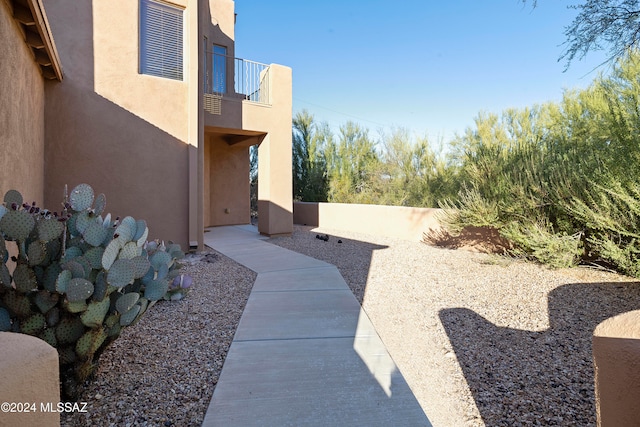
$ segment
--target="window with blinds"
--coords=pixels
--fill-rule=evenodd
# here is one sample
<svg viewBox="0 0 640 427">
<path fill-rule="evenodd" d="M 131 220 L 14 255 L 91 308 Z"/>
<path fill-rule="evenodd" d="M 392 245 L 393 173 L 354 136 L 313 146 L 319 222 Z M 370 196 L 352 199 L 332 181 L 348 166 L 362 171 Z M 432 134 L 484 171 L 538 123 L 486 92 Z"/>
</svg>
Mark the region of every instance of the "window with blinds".
<svg viewBox="0 0 640 427">
<path fill-rule="evenodd" d="M 140 73 L 178 80 L 183 80 L 183 9 L 162 2 L 151 0 L 140 0 Z"/>
</svg>

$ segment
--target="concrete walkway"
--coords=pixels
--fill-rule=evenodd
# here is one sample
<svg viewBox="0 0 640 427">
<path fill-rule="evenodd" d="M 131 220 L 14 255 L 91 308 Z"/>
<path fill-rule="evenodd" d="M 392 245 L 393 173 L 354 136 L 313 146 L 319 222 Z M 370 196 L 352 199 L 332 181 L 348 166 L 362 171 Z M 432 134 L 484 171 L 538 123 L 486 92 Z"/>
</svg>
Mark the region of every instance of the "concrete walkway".
<svg viewBox="0 0 640 427">
<path fill-rule="evenodd" d="M 237 330 L 202 426 L 432 426 L 427 418 L 372 325 L 335 266 L 271 244 L 251 226 L 215 227 L 205 234 L 205 244 L 257 273 L 257 277 Z"/>
</svg>

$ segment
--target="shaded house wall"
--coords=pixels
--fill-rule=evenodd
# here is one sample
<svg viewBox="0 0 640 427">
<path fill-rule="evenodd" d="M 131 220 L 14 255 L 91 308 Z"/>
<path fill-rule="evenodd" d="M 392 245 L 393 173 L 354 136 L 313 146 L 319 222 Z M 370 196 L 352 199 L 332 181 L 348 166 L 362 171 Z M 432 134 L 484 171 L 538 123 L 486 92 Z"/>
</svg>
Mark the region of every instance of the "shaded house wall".
<svg viewBox="0 0 640 427">
<path fill-rule="evenodd" d="M 206 226 L 217 225 L 249 224 L 250 220 L 249 175 L 249 152 L 246 146 L 229 145 L 219 134 L 208 134 L 205 143 L 205 210 Z"/>
<path fill-rule="evenodd" d="M 292 232 L 293 216 L 291 154 L 292 92 L 292 73 L 290 68 L 275 64 L 269 64 L 267 80 L 269 103 L 254 103 L 234 91 L 234 79 L 244 79 L 242 75 L 234 75 L 235 37 L 234 31 L 235 25 L 234 2 L 230 0 L 209 0 L 204 3 L 202 30 L 203 36 L 206 40 L 206 49 L 211 51 L 214 44 L 225 47 L 228 54 L 226 82 L 227 92 L 222 95 L 220 115 L 204 112 L 205 150 L 205 206 L 204 223 L 209 226 L 214 225 L 245 224 L 250 221 L 249 184 L 249 146 L 259 145 L 258 170 L 259 179 L 258 190 L 258 229 L 263 234 L 269 235 L 288 234 Z"/>
<path fill-rule="evenodd" d="M 27 200 L 43 204 L 44 194 L 44 143 L 45 139 L 44 120 L 45 99 L 44 94 L 44 80 L 30 50 L 25 43 L 21 29 L 12 17 L 12 9 L 8 3 L 0 0 L 0 151 L 0 199 L 9 188 L 19 190 Z"/>
<path fill-rule="evenodd" d="M 197 132 L 193 132 L 193 121 L 197 129 L 197 117 L 193 116 L 192 100 L 195 92 L 197 109 L 197 61 L 185 61 L 184 82 L 140 74 L 138 70 L 139 40 L 139 2 L 128 0 L 93 1 L 59 0 L 43 0 L 65 73 L 63 83 L 46 85 L 45 128 L 47 142 L 45 150 L 45 199 L 48 206 L 56 206 L 60 202 L 64 185 L 74 186 L 83 181 L 93 186 L 94 190 L 107 196 L 107 211 L 120 216 L 130 215 L 148 221 L 150 237 L 176 241 L 184 247 L 189 246 L 189 153 L 197 144 Z M 193 0 L 177 0 L 173 3 L 185 6 L 185 46 L 190 46 L 192 40 L 197 40 L 197 26 L 188 25 L 190 14 L 197 16 L 197 2 Z M 187 47 L 184 58 L 189 58 L 190 53 Z"/>
</svg>

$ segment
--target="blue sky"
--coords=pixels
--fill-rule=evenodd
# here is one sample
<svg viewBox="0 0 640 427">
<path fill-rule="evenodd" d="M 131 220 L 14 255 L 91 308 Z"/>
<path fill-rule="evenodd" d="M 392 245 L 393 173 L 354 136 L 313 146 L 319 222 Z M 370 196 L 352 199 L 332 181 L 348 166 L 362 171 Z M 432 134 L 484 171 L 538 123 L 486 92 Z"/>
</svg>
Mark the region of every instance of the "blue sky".
<svg viewBox="0 0 640 427">
<path fill-rule="evenodd" d="M 433 141 L 442 140 L 446 143 L 456 132 L 461 134 L 481 111 L 499 113 L 507 108 L 520 107 L 561 99 L 563 90 L 586 87 L 604 68 L 591 72 L 605 56 L 597 52 L 573 63 L 566 73 L 564 61 L 558 62 L 565 41 L 564 28 L 571 23 L 577 11 L 566 8 L 572 1 L 539 0 L 535 9 L 516 0 L 457 1 L 413 0 L 395 1 L 367 0 L 284 1 L 236 0 L 236 56 L 260 62 L 288 65 L 293 69 L 293 112 L 308 109 L 318 121 L 327 121 L 335 131 L 349 119 L 362 124 L 374 134 L 403 126 L 418 135 L 427 135 Z"/>
</svg>

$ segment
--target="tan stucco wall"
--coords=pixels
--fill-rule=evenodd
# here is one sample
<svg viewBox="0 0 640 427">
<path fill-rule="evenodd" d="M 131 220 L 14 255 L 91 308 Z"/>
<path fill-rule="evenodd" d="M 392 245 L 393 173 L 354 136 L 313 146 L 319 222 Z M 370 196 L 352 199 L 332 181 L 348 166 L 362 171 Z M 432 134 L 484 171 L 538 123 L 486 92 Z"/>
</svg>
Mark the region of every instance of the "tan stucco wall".
<svg viewBox="0 0 640 427">
<path fill-rule="evenodd" d="M 268 130 L 268 134 L 259 147 L 258 154 L 258 198 L 259 220 L 258 226 L 260 233 L 268 235 L 290 234 L 293 229 L 292 152 L 292 72 L 291 68 L 271 63 L 269 72 L 271 108 L 267 110 L 259 105 L 248 106 L 243 112 L 243 128 L 251 130 Z"/>
<path fill-rule="evenodd" d="M 233 62 L 230 58 L 227 62 L 227 93 L 222 97 L 222 115 L 205 114 L 204 121 L 205 129 L 209 132 L 226 132 L 230 135 L 234 135 L 234 129 L 253 132 L 266 135 L 259 145 L 259 163 L 258 167 L 259 181 L 258 189 L 259 231 L 267 235 L 288 234 L 292 232 L 292 211 L 291 129 L 292 117 L 292 69 L 272 63 L 269 68 L 269 105 L 260 104 L 244 100 L 233 94 Z M 203 30 L 203 36 L 207 36 L 207 49 L 211 50 L 211 44 L 227 46 L 227 54 L 232 58 L 235 54 L 234 31 L 235 22 L 234 11 L 234 2 L 230 0 L 209 0 L 204 15 L 211 17 Z M 238 203 L 248 203 L 249 199 L 245 194 L 245 185 L 248 185 L 248 153 L 246 159 L 247 170 L 234 167 L 234 174 L 233 182 L 241 183 L 235 196 Z M 210 187 L 205 189 L 205 205 L 212 207 L 205 209 L 205 217 L 210 219 L 210 225 L 221 225 L 229 223 L 230 217 L 219 218 L 213 214 L 215 201 L 208 198 L 216 198 Z M 214 165 L 205 165 L 205 175 L 215 176 Z M 227 160 L 234 165 L 239 165 L 238 157 L 232 156 Z M 246 218 L 245 222 L 249 222 L 249 205 L 240 219 Z M 222 156 L 228 155 L 220 150 L 218 161 L 220 165 L 225 161 Z M 205 156 L 206 162 L 211 162 L 210 156 Z"/>
<path fill-rule="evenodd" d="M 602 427 L 626 427 L 637 426 L 640 418 L 640 310 L 617 315 L 604 321 L 595 329 L 593 337 L 593 352 L 595 372 L 595 384 L 598 425 Z"/>
<path fill-rule="evenodd" d="M 35 403 L 36 412 L 30 411 L 34 408 L 29 405 L 29 412 L 13 413 L 3 411 L 0 415 L 0 426 L 43 427 L 60 426 L 60 417 L 58 412 L 41 411 L 41 404 L 51 403 L 55 406 L 60 400 L 58 354 L 55 348 L 38 338 L 23 334 L 4 332 L 0 332 L 0 402 L 17 403 Z"/>
<path fill-rule="evenodd" d="M 205 155 L 209 161 L 205 162 L 208 166 L 204 175 L 209 178 L 205 181 L 205 226 L 220 225 L 248 224 L 250 220 L 249 163 L 249 148 L 241 145 L 229 145 L 219 137 L 211 136 L 205 147 Z"/>
<path fill-rule="evenodd" d="M 107 195 L 107 210 L 118 216 L 130 215 L 147 221 L 150 228 L 150 237 L 176 241 L 185 247 L 189 244 L 189 221 L 193 219 L 193 205 L 190 201 L 188 145 L 198 146 L 197 111 L 188 100 L 198 98 L 190 93 L 198 90 L 197 65 L 197 25 L 190 22 L 197 18 L 196 0 L 177 0 L 172 3 L 185 6 L 185 82 L 138 74 L 138 1 L 120 0 L 107 2 L 99 1 L 43 0 L 66 76 L 62 84 L 47 84 L 45 174 L 47 185 L 44 197 L 51 209 L 59 206 L 63 187 L 85 182 Z"/>
<path fill-rule="evenodd" d="M 441 228 L 440 224 L 436 216 L 441 209 L 429 208 L 420 208 L 374 205 L 332 203 L 295 202 L 293 219 L 295 224 L 315 226 L 339 230 L 351 231 L 415 241 L 422 241 L 424 233 Z"/>
<path fill-rule="evenodd" d="M 8 189 L 18 189 L 27 200 L 43 204 L 44 164 L 44 83 L 39 69 L 34 60 L 33 55 L 27 46 L 6 2 L 2 1 L 0 5 L 0 148 L 0 200 Z"/>
<path fill-rule="evenodd" d="M 225 35 L 226 38 L 231 41 L 235 40 L 235 2 L 232 0 L 205 0 L 204 3 L 208 3 L 209 17 L 208 15 L 210 25 L 219 29 L 215 30 L 210 30 L 210 32 L 204 34 L 208 35 L 211 41 L 225 46 L 224 39 L 214 38 L 217 31 Z M 233 45 L 228 47 L 233 49 Z"/>
<path fill-rule="evenodd" d="M 187 141 L 188 130 L 186 116 L 188 99 L 188 77 L 186 72 L 184 81 L 161 78 L 138 73 L 139 65 L 139 20 L 138 16 L 139 0 L 111 0 L 107 1 L 93 0 L 92 20 L 93 24 L 93 76 L 95 93 L 109 100 L 147 122 L 160 128 L 170 135 L 181 141 Z M 185 0 L 171 0 L 172 4 L 186 8 L 189 2 Z M 184 59 L 188 59 L 187 51 Z M 165 102 L 160 106 L 157 102 Z"/>
</svg>

